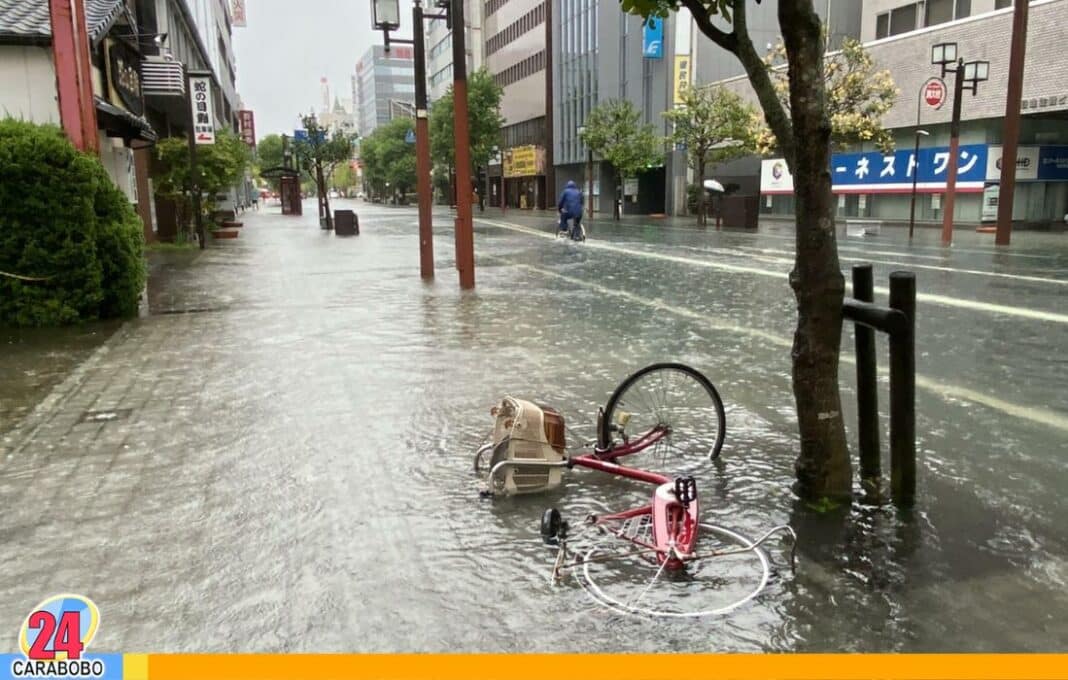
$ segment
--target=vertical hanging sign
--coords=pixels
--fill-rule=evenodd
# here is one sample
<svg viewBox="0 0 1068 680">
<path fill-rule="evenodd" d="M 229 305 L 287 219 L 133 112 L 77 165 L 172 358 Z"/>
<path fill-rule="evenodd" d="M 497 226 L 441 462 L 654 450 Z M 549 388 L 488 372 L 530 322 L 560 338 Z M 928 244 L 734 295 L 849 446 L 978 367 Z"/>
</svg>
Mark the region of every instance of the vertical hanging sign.
<svg viewBox="0 0 1068 680">
<path fill-rule="evenodd" d="M 245 0 L 232 0 L 231 7 L 231 25 L 234 27 L 246 27 L 247 23 L 245 3 Z"/>
<path fill-rule="evenodd" d="M 215 143 L 215 131 L 212 114 L 213 108 L 211 86 L 211 78 L 207 76 L 191 76 L 189 77 L 190 83 L 191 102 L 195 141 L 198 145 Z"/>
<path fill-rule="evenodd" d="M 664 30 L 663 19 L 659 17 L 649 17 L 643 29 L 643 57 L 650 59 L 662 59 L 664 51 Z"/>
</svg>

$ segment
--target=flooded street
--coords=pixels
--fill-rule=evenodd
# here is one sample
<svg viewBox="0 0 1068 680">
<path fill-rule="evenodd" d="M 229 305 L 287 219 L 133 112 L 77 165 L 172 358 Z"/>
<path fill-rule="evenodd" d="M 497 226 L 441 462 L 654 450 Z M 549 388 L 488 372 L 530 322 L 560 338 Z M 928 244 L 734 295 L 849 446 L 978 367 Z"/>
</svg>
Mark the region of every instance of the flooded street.
<svg viewBox="0 0 1068 680">
<path fill-rule="evenodd" d="M 29 607 L 54 592 L 81 592 L 97 601 L 104 621 L 95 648 L 128 651 L 647 651 L 1055 651 L 1068 639 L 1068 532 L 1064 524 L 1068 483 L 1068 327 L 1068 237 L 1021 232 L 1006 253 L 965 231 L 949 253 L 937 247 L 935 231 L 921 231 L 912 247 L 889 235 L 840 241 L 843 264 L 874 263 L 877 302 L 885 304 L 888 272 L 911 268 L 917 275 L 917 505 L 913 512 L 864 506 L 818 515 L 790 492 L 797 436 L 789 369 L 795 305 L 785 277 L 792 263 L 792 228 L 769 226 L 758 234 L 693 230 L 668 224 L 594 223 L 583 245 L 553 239 L 551 217 L 475 212 L 477 289 L 463 294 L 457 286 L 450 214 L 435 215 L 436 281 L 420 281 L 415 210 L 338 201 L 359 211 L 361 236 L 343 239 L 317 228 L 310 201 L 302 218 L 281 217 L 276 206 L 246 217 L 240 239 L 160 259 L 149 292 L 149 314 L 115 329 L 73 331 L 60 350 L 32 335 L 5 337 L 0 408 L 0 538 L 0 618 L 11 641 Z M 592 439 L 596 414 L 617 384 L 640 367 L 663 360 L 689 363 L 713 380 L 726 406 L 726 440 L 721 458 L 699 476 L 705 518 L 749 536 L 788 522 L 798 534 L 798 573 L 790 575 L 784 543 L 771 543 L 772 579 L 757 600 L 725 617 L 678 622 L 621 616 L 597 607 L 573 580 L 550 587 L 551 552 L 540 541 L 538 522 L 544 507 L 555 506 L 576 523 L 587 513 L 635 505 L 646 488 L 581 469 L 566 474 L 562 489 L 541 496 L 480 500 L 471 458 L 494 424 L 488 410 L 507 393 L 556 407 L 576 433 Z M 851 444 L 857 443 L 852 329 L 846 326 L 841 381 Z M 880 339 L 882 442 L 886 450 L 886 344 Z"/>
</svg>

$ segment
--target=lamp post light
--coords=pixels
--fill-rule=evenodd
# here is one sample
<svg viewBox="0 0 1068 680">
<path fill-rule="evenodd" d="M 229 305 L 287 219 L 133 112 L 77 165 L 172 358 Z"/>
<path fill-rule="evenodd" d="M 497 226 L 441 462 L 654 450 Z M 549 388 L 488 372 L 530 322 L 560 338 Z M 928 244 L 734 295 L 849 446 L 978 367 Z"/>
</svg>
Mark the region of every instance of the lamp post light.
<svg viewBox="0 0 1068 680">
<path fill-rule="evenodd" d="M 593 152 L 591 147 L 585 142 L 585 134 L 587 129 L 584 125 L 577 128 L 579 138 L 587 147 L 588 154 L 587 157 L 587 169 L 586 167 L 588 186 L 588 213 L 591 218 L 595 210 L 595 206 L 593 189 L 594 180 L 593 175 Z"/>
<path fill-rule="evenodd" d="M 989 74 L 989 61 L 978 60 L 966 62 L 958 54 L 957 44 L 952 42 L 933 44 L 932 49 L 931 64 L 940 66 L 943 79 L 950 72 L 954 73 L 954 89 L 951 125 L 951 137 L 945 199 L 943 209 L 942 245 L 949 246 L 952 241 L 955 196 L 956 190 L 957 168 L 959 157 L 959 133 L 963 90 L 967 88 L 976 97 L 979 82 L 987 81 Z"/>
<path fill-rule="evenodd" d="M 918 155 L 920 138 L 921 136 L 925 137 L 931 135 L 928 131 L 918 128 L 915 132 L 915 139 L 913 157 L 911 202 L 910 209 L 909 232 L 909 239 L 911 240 L 913 236 L 915 216 L 916 197 L 917 179 L 919 167 Z"/>
</svg>

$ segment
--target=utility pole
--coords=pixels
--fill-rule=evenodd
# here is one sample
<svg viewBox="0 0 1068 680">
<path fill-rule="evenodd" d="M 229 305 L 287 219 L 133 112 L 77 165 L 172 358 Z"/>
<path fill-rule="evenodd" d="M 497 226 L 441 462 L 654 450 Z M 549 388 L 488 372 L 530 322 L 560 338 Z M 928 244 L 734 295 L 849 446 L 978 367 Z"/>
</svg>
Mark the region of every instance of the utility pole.
<svg viewBox="0 0 1068 680">
<path fill-rule="evenodd" d="M 963 59 L 959 59 L 954 70 L 954 88 L 951 127 L 951 135 L 945 199 L 943 207 L 943 225 L 941 242 L 943 246 L 949 246 L 952 241 L 958 158 L 959 158 L 959 140 L 963 87 Z"/>
<path fill-rule="evenodd" d="M 203 222 L 201 203 L 201 192 L 197 162 L 196 121 L 194 109 L 194 96 L 191 78 L 191 72 L 186 70 L 186 91 L 190 99 L 188 141 L 190 159 L 190 180 L 196 233 L 199 241 L 199 248 L 202 250 L 206 248 L 206 234 Z M 206 75 L 199 72 L 195 75 Z"/>
<path fill-rule="evenodd" d="M 423 11 L 420 0 L 413 0 L 413 28 L 415 83 L 416 164 L 419 224 L 420 256 L 420 271 L 422 279 L 432 279 L 434 275 L 431 187 L 430 175 L 431 167 L 428 121 L 428 107 L 426 85 L 426 67 Z"/>
<path fill-rule="evenodd" d="M 456 260 L 462 289 L 473 289 L 475 285 L 473 242 L 473 229 L 471 207 L 471 170 L 465 37 L 464 0 L 451 0 L 451 20 L 454 82 L 453 86 L 454 106 L 454 134 L 457 192 L 457 216 L 455 221 L 456 237 Z"/>
<path fill-rule="evenodd" d="M 1015 0 L 1013 18 L 1008 82 L 1002 146 L 1001 172 L 998 199 L 998 210 L 995 240 L 996 245 L 1009 246 L 1011 237 L 1012 221 L 1021 112 L 1020 110 L 1023 84 L 1029 0 Z"/>
</svg>

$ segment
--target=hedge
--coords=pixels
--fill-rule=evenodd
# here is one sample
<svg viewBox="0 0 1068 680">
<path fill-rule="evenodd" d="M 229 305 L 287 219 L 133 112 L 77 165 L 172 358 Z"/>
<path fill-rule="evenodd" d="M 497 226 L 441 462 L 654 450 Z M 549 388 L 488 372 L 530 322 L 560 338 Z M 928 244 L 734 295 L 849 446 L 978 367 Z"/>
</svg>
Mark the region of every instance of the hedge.
<svg viewBox="0 0 1068 680">
<path fill-rule="evenodd" d="M 56 125 L 39 125 L 8 118 L 0 121 L 0 325 L 31 326 L 60 325 L 95 319 L 135 315 L 146 277 L 141 222 L 123 193 L 114 185 L 98 159 L 77 151 Z M 30 281 L 16 277 L 41 279 Z"/>
</svg>

